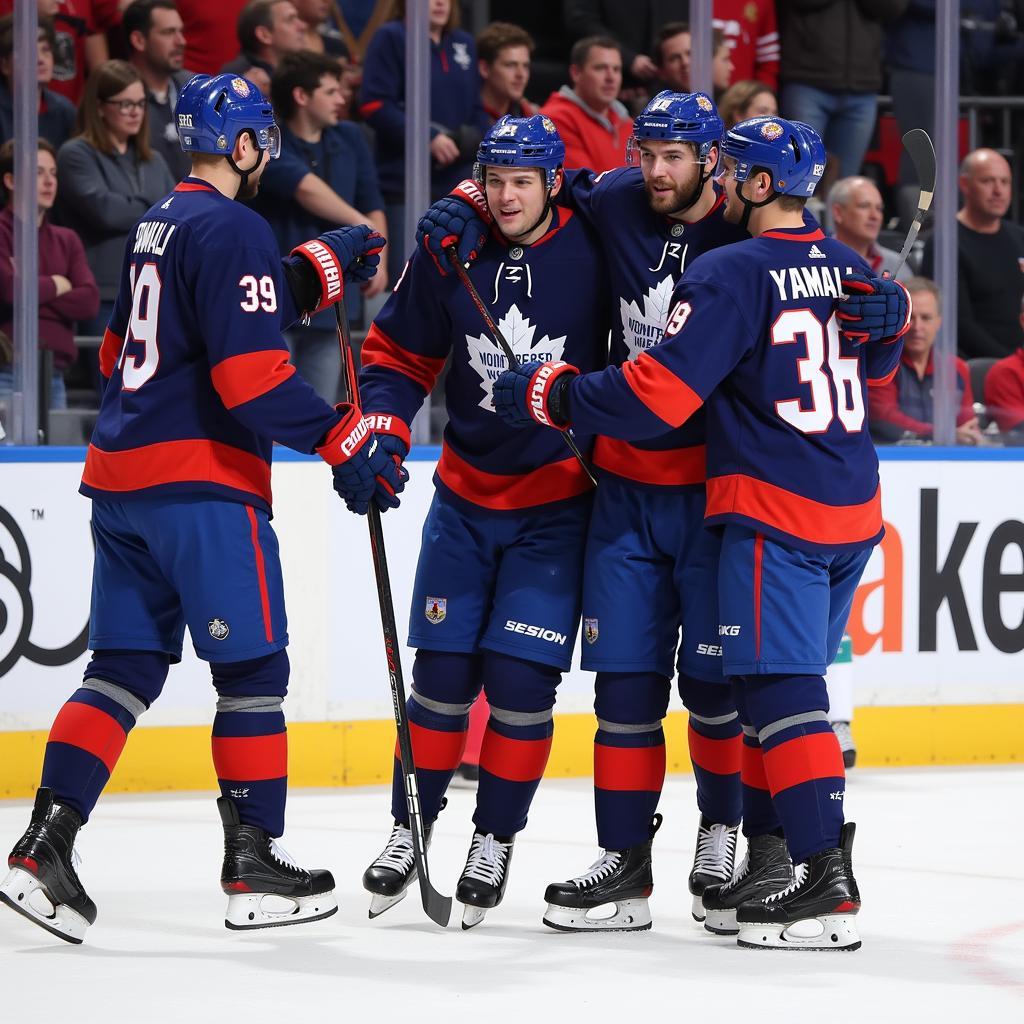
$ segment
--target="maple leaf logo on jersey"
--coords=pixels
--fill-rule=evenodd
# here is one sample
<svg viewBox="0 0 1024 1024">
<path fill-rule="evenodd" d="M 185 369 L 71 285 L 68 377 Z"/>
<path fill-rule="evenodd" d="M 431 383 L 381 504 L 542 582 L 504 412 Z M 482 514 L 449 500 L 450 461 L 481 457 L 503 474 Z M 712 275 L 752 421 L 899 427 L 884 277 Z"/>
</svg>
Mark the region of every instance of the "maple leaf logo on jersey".
<svg viewBox="0 0 1024 1024">
<path fill-rule="evenodd" d="M 534 360 L 549 361 L 562 359 L 567 336 L 551 339 L 546 335 L 534 343 L 535 327 L 520 312 L 514 303 L 505 315 L 498 322 L 498 328 L 506 339 L 520 363 Z M 492 386 L 498 375 L 508 367 L 505 356 L 488 335 L 472 336 L 466 334 L 470 366 L 480 375 L 483 397 L 479 403 L 481 408 L 493 412 Z"/>
<path fill-rule="evenodd" d="M 620 310 L 624 340 L 628 350 L 630 360 L 635 360 L 639 354 L 656 344 L 661 340 L 668 318 L 671 299 L 674 289 L 674 282 L 672 276 L 666 276 L 663 280 L 652 286 L 643 298 L 643 311 L 635 301 L 627 302 L 624 298 L 620 298 Z"/>
</svg>

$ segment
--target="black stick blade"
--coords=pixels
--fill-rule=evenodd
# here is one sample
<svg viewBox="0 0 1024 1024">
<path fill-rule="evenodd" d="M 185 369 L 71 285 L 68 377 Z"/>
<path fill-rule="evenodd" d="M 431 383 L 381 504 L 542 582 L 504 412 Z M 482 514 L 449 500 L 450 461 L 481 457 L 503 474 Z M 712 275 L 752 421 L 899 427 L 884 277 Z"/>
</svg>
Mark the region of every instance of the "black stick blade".
<svg viewBox="0 0 1024 1024">
<path fill-rule="evenodd" d="M 918 204 L 919 210 L 926 212 L 929 208 L 933 197 L 936 180 L 936 155 L 932 141 L 927 132 L 922 129 L 912 129 L 903 136 L 902 142 L 914 166 L 921 192 Z"/>
</svg>

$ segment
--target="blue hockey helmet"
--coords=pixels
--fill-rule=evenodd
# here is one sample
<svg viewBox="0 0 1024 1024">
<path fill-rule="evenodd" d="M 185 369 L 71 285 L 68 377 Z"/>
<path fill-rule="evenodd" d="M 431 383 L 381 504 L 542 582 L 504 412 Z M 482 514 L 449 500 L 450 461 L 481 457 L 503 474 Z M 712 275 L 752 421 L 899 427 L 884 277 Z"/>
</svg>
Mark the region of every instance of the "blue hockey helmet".
<svg viewBox="0 0 1024 1024">
<path fill-rule="evenodd" d="M 639 142 L 645 140 L 689 142 L 696 146 L 700 163 L 706 162 L 712 145 L 720 145 L 724 127 L 723 123 L 711 98 L 703 93 L 682 93 L 663 90 L 652 99 L 634 121 L 633 132 L 627 145 L 626 161 L 629 166 L 639 165 Z"/>
<path fill-rule="evenodd" d="M 727 132 L 722 142 L 722 153 L 736 160 L 734 175 L 736 182 L 745 182 L 758 167 L 771 174 L 773 190 L 778 194 L 807 197 L 813 194 L 825 170 L 826 158 L 825 148 L 820 136 L 812 127 L 804 123 L 770 116 L 761 116 L 741 122 Z"/>
<path fill-rule="evenodd" d="M 234 74 L 219 74 L 215 76 L 195 75 L 183 86 L 175 107 L 175 124 L 182 151 L 230 156 L 239 134 L 249 131 L 259 149 L 275 159 L 280 153 L 281 135 L 271 105 L 251 81 Z"/>
<path fill-rule="evenodd" d="M 541 113 L 528 117 L 503 116 L 486 132 L 479 146 L 474 167 L 474 179 L 483 184 L 484 166 L 521 167 L 535 167 L 543 170 L 546 188 L 550 191 L 554 186 L 558 170 L 562 168 L 565 158 L 565 147 L 554 123 Z"/>
</svg>

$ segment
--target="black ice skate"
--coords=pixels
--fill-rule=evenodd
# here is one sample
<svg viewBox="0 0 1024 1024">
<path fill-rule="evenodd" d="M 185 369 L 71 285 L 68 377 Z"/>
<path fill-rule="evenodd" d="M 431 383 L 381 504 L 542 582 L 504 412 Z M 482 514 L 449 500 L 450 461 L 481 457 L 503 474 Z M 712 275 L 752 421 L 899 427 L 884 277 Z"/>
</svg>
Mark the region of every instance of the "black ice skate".
<svg viewBox="0 0 1024 1024">
<path fill-rule="evenodd" d="M 749 837 L 746 855 L 734 878 L 725 884 L 711 886 L 705 890 L 702 899 L 706 917 L 703 927 L 710 932 L 722 935 L 736 935 L 739 929 L 736 920 L 736 909 L 744 903 L 759 900 L 788 887 L 793 881 L 793 869 L 784 838 L 772 835 Z"/>
<path fill-rule="evenodd" d="M 508 880 L 509 868 L 515 836 L 500 838 L 493 835 L 474 832 L 465 867 L 458 883 L 455 898 L 465 906 L 462 924 L 464 931 L 474 927 L 483 921 L 487 911 L 499 905 L 503 898 Z"/>
<path fill-rule="evenodd" d="M 662 815 L 656 814 L 651 822 L 650 837 L 646 842 L 622 851 L 607 851 L 584 873 L 566 882 L 550 884 L 544 895 L 548 905 L 543 918 L 544 924 L 557 930 L 572 932 L 601 931 L 637 931 L 650 929 L 653 925 L 647 901 L 653 890 L 651 851 L 653 838 L 662 823 Z"/>
<path fill-rule="evenodd" d="M 311 871 L 300 868 L 266 831 L 258 827 L 241 824 L 235 804 L 227 797 L 216 800 L 224 826 L 225 852 L 221 880 L 222 889 L 229 896 L 225 924 L 228 929 L 237 930 L 285 926 L 326 918 L 336 913 L 338 907 L 333 893 L 334 879 L 329 871 L 317 869 Z"/>
<path fill-rule="evenodd" d="M 856 950 L 861 944 L 854 920 L 861 904 L 858 887 L 853 875 L 851 855 L 855 825 L 847 822 L 842 828 L 839 847 L 822 851 L 795 867 L 795 881 L 784 890 L 757 901 L 744 904 L 737 909 L 738 945 L 749 948 L 766 948 L 812 950 Z"/>
<path fill-rule="evenodd" d="M 702 922 L 706 918 L 702 898 L 703 894 L 710 886 L 724 884 L 732 878 L 734 867 L 739 825 L 728 825 L 712 823 L 702 814 L 699 825 L 693 866 L 689 878 L 689 890 L 693 897 L 691 912 L 695 921 Z"/>
<path fill-rule="evenodd" d="M 87 928 L 96 920 L 97 908 L 85 891 L 75 869 L 78 858 L 74 850 L 75 837 L 82 824 L 81 816 L 69 807 L 55 802 L 50 788 L 40 788 L 37 792 L 29 828 L 15 846 L 8 859 L 10 871 L 0 887 L 0 901 L 51 933 L 71 943 L 81 944 Z"/>
</svg>

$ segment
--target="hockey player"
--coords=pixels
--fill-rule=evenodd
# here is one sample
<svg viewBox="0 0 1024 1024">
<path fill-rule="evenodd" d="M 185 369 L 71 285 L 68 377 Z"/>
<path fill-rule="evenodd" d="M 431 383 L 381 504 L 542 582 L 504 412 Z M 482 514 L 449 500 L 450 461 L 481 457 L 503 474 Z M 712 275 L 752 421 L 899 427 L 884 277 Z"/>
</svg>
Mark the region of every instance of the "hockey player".
<svg viewBox="0 0 1024 1024">
<path fill-rule="evenodd" d="M 92 524 L 95 546 L 89 662 L 82 685 L 61 709 L 50 732 L 31 824 L 9 857 L 10 872 L 0 888 L 2 901 L 59 937 L 78 944 L 97 915 L 71 860 L 76 834 L 89 817 L 137 720 L 161 692 L 170 664 L 180 660 L 186 624 L 199 657 L 209 662 L 218 698 L 212 742 L 226 846 L 221 883 L 228 896 L 227 927 L 260 928 L 325 918 L 337 910 L 330 872 L 301 869 L 274 840 L 283 833 L 287 775 L 286 735 L 282 704 L 288 684 L 287 631 L 277 540 L 270 525 L 272 442 L 320 455 L 333 469 L 335 487 L 353 508 L 396 506 L 404 478 L 353 406 L 329 407 L 290 367 L 281 327 L 340 298 L 344 279 L 364 281 L 376 271 L 382 239 L 367 228 L 340 228 L 304 244 L 282 262 L 267 222 L 233 199 L 254 195 L 267 158 L 277 156 L 280 139 L 270 106 L 246 78 L 196 76 L 182 88 L 175 111 L 182 150 L 193 155 L 192 174 L 141 218 L 126 246 L 120 289 L 99 355 L 107 382 L 80 489 L 93 500 Z"/>
<path fill-rule="evenodd" d="M 570 662 L 579 620 L 582 561 L 593 485 L 556 434 L 536 428 L 521 433 L 496 418 L 490 396 L 492 382 L 507 361 L 488 335 L 473 301 L 453 274 L 440 279 L 427 251 L 417 250 L 363 345 L 360 389 L 366 416 L 391 451 L 403 458 L 409 449 L 409 425 L 449 356 L 451 361 L 445 389 L 449 421 L 435 478 L 436 492 L 425 523 L 412 600 L 409 642 L 416 650 L 408 711 L 424 821 L 433 824 L 465 743 L 469 709 L 482 687 L 491 709 L 481 749 L 473 837 L 455 897 L 465 905 L 463 928 L 473 927 L 503 898 L 516 834 L 522 830 L 550 751 L 556 688 Z M 463 184 L 493 218 L 494 226 L 469 274 L 519 359 L 577 358 L 593 369 L 605 365 L 609 315 L 602 257 L 582 219 L 550 202 L 563 186 L 564 146 L 551 120 L 538 114 L 528 118 L 503 117 L 487 132 L 477 154 L 476 181 Z M 401 900 L 415 875 L 400 766 L 396 759 L 392 805 L 395 826 L 383 852 L 364 873 L 364 886 L 372 893 L 371 918 Z"/>
<path fill-rule="evenodd" d="M 741 730 L 731 691 L 722 675 L 715 590 L 718 538 L 704 530 L 704 420 L 700 414 L 681 427 L 633 444 L 608 437 L 596 438 L 593 460 L 601 475 L 589 528 L 584 571 L 582 668 L 596 672 L 595 803 L 600 857 L 583 875 L 548 887 L 545 923 L 563 930 L 639 930 L 652 926 L 647 899 L 652 886 L 651 845 L 666 766 L 663 718 L 667 712 L 673 673 L 690 716 L 688 734 L 700 813 L 694 861 L 689 880 L 694 918 L 703 920 L 702 893 L 707 886 L 728 880 L 732 874 L 741 809 Z M 610 360 L 615 366 L 636 358 L 662 337 L 673 289 L 684 268 L 702 252 L 749 237 L 742 228 L 723 219 L 724 197 L 711 180 L 718 161 L 723 124 L 707 95 L 665 92 L 655 97 L 635 120 L 626 166 L 597 175 L 588 170 L 570 172 L 567 202 L 593 225 L 604 244 L 615 308 Z M 472 242 L 483 229 L 464 216 L 465 202 L 454 196 L 438 201 L 420 223 L 424 242 L 444 267 L 443 248 L 455 235 Z M 590 913 L 608 902 L 616 905 L 614 915 Z"/>
<path fill-rule="evenodd" d="M 860 575 L 882 528 L 877 459 L 865 424 L 866 386 L 886 380 L 896 369 L 909 316 L 909 297 L 898 283 L 875 279 L 854 251 L 804 224 L 803 207 L 824 171 L 825 149 L 813 128 L 777 118 L 755 118 L 737 125 L 723 140 L 726 218 L 749 229 L 754 238 L 704 255 L 687 270 L 676 289 L 663 342 L 631 363 L 582 377 L 563 360 L 531 365 L 499 375 L 494 391 L 496 411 L 510 423 L 543 422 L 635 440 L 681 424 L 707 401 L 708 525 L 722 532 L 719 593 L 724 669 L 736 679 L 737 702 L 745 730 L 762 749 L 763 784 L 781 821 L 796 870 L 792 885 L 758 900 L 734 905 L 741 946 L 850 950 L 860 946 L 854 919 L 861 903 L 850 859 L 855 826 L 843 823 L 844 769 L 838 742 L 828 723 L 824 670 L 835 654 Z M 749 871 L 707 895 L 710 905 L 728 889 L 745 890 Z M 837 312 L 837 299 L 853 293 Z"/>
</svg>

